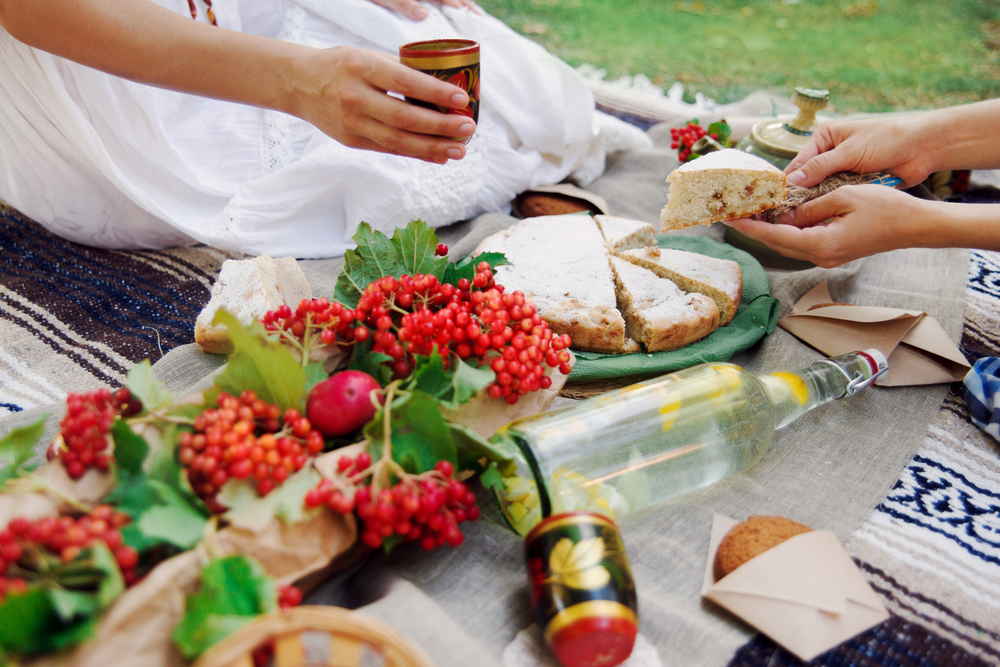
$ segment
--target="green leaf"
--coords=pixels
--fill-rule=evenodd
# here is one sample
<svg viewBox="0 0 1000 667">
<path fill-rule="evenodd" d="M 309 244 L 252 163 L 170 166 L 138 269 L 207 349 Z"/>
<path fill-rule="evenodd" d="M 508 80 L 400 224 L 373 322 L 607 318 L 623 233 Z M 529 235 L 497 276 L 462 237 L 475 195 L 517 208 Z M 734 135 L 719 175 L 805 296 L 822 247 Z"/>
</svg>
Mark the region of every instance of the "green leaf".
<svg viewBox="0 0 1000 667">
<path fill-rule="evenodd" d="M 513 460 L 513 454 L 501 444 L 493 443 L 466 426 L 448 422 L 448 426 L 451 437 L 456 446 L 459 470 L 482 470 L 483 466 L 480 462 L 484 457 L 491 462 L 505 462 Z"/>
<path fill-rule="evenodd" d="M 409 391 L 421 391 L 438 399 L 449 397 L 453 389 L 452 376 L 444 368 L 443 358 L 438 354 L 432 354 L 428 356 L 415 356 L 415 366 L 405 385 L 405 389 Z"/>
<path fill-rule="evenodd" d="M 731 129 L 724 119 L 710 124 L 706 131 L 709 134 L 715 133 L 718 137 L 717 141 L 725 147 L 730 146 L 729 142 L 729 138 L 731 134 Z"/>
<path fill-rule="evenodd" d="M 216 387 L 235 396 L 248 389 L 255 391 L 259 397 L 269 403 L 276 403 L 283 411 L 289 408 L 303 409 L 306 392 L 306 375 L 301 366 L 284 345 L 268 340 L 260 327 L 244 328 L 232 314 L 220 309 L 212 322 L 225 325 L 234 347 L 225 370 L 216 380 Z"/>
<path fill-rule="evenodd" d="M 157 505 L 148 509 L 135 524 L 146 539 L 158 543 L 168 543 L 185 550 L 192 548 L 201 540 L 206 522 L 205 517 L 177 496 L 171 499 L 167 504 Z M 171 489 L 165 486 L 160 489 L 163 494 L 177 494 Z"/>
<path fill-rule="evenodd" d="M 441 280 L 442 283 L 452 284 L 457 286 L 458 281 L 463 278 L 470 281 L 474 278 L 476 271 L 476 266 L 483 261 L 487 261 L 494 268 L 501 265 L 510 264 L 502 253 L 489 252 L 487 253 L 482 253 L 474 257 L 467 257 L 457 263 L 448 265 Z"/>
<path fill-rule="evenodd" d="M 451 397 L 451 407 L 456 410 L 459 405 L 466 403 L 481 391 L 495 381 L 496 375 L 492 369 L 487 366 L 477 368 L 460 359 L 455 365 L 453 381 L 454 391 Z"/>
<path fill-rule="evenodd" d="M 102 571 L 104 575 L 99 586 L 95 602 L 97 611 L 108 608 L 125 590 L 125 582 L 115 557 L 103 542 L 98 541 L 91 549 L 91 558 L 94 565 Z"/>
<path fill-rule="evenodd" d="M 246 480 L 230 479 L 222 488 L 217 497 L 217 501 L 231 509 L 223 516 L 232 523 L 251 530 L 262 529 L 274 516 L 286 524 L 294 524 L 315 511 L 306 509 L 304 502 L 305 493 L 317 485 L 321 477 L 313 467 L 306 467 L 289 477 L 266 496 L 261 497 L 257 494 L 255 486 Z"/>
<path fill-rule="evenodd" d="M 91 615 L 95 610 L 95 600 L 93 595 L 77 591 L 73 591 L 60 588 L 45 588 L 49 596 L 49 600 L 57 617 L 65 623 L 71 623 L 76 617 Z"/>
<path fill-rule="evenodd" d="M 329 378 L 329 376 L 323 368 L 322 362 L 316 362 L 307 365 L 304 369 L 306 378 L 305 393 L 307 397 L 313 387 L 317 384 Z"/>
<path fill-rule="evenodd" d="M 251 621 L 258 615 L 277 609 L 277 596 L 274 583 L 257 561 L 247 556 L 235 555 L 214 560 L 202 570 L 199 590 L 186 598 L 184 615 L 172 633 L 172 637 L 185 657 L 191 660 Z"/>
<path fill-rule="evenodd" d="M 166 389 L 154 374 L 149 359 L 144 359 L 127 374 L 127 386 L 133 395 L 142 401 L 143 409 L 147 411 L 157 410 L 170 404 L 173 399 L 172 392 Z"/>
<path fill-rule="evenodd" d="M 0 472 L 0 485 L 13 478 L 18 476 L 20 467 L 34 455 L 34 447 L 39 441 L 45 429 L 45 424 L 48 414 L 32 424 L 11 430 L 0 441 L 0 458 L 7 464 Z"/>
<path fill-rule="evenodd" d="M 504 482 L 504 477 L 499 471 L 495 462 L 491 462 L 480 475 L 479 478 L 481 483 L 484 488 L 489 489 L 499 488 Z"/>
<path fill-rule="evenodd" d="M 370 349 L 365 353 L 353 356 L 349 365 L 349 369 L 362 371 L 375 378 L 384 388 L 391 380 L 392 371 L 390 365 L 386 365 L 385 362 L 392 362 L 392 357 L 383 353 L 371 351 Z"/>
<path fill-rule="evenodd" d="M 393 401 L 390 418 L 392 458 L 408 472 L 417 474 L 430 470 L 439 460 L 447 460 L 453 464 L 457 463 L 456 449 L 449 432 L 448 424 L 442 416 L 438 402 L 434 397 L 419 391 L 413 391 Z M 365 428 L 364 433 L 372 442 L 370 450 L 376 460 L 381 454 L 383 439 L 383 408 Z"/>
<path fill-rule="evenodd" d="M 95 636 L 98 623 L 100 619 L 98 615 L 96 615 L 81 620 L 66 628 L 52 634 L 47 637 L 47 645 L 45 652 L 61 651 L 82 643 L 90 639 Z"/>
<path fill-rule="evenodd" d="M 333 300 L 352 308 L 356 306 L 362 292 L 372 281 L 387 275 L 397 275 L 397 251 L 390 239 L 380 232 L 373 230 L 367 222 L 361 222 L 353 239 L 357 245 L 357 249 L 345 251 L 344 266 L 336 282 Z"/>
<path fill-rule="evenodd" d="M 108 501 L 117 505 L 117 509 L 128 514 L 133 518 L 133 522 L 121 530 L 125 543 L 141 552 L 154 546 L 165 543 L 184 549 L 191 548 L 199 540 L 209 513 L 173 486 L 163 481 L 150 479 L 144 475 L 124 475 L 115 489 L 108 497 Z"/>
<path fill-rule="evenodd" d="M 118 419 L 112 425 L 110 431 L 115 444 L 114 456 L 119 468 L 133 474 L 141 472 L 143 464 L 149 452 L 149 447 L 145 439 L 136 434 L 125 420 Z"/>
<path fill-rule="evenodd" d="M 413 276 L 419 274 L 434 275 L 440 280 L 449 264 L 447 259 L 436 256 L 436 249 L 439 242 L 438 238 L 434 232 L 426 223 L 419 219 L 410 222 L 405 228 L 398 228 L 394 231 L 391 241 L 397 253 L 398 268 L 391 274 L 397 277 L 404 274 Z"/>
</svg>

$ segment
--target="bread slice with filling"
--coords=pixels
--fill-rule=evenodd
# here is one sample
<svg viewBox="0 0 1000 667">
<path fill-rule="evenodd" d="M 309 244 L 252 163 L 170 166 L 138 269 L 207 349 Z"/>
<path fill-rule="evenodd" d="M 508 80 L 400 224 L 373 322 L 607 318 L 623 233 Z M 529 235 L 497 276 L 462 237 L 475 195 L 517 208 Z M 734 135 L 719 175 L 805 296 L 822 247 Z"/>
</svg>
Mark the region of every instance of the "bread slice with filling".
<svg viewBox="0 0 1000 667">
<path fill-rule="evenodd" d="M 649 223 L 627 218 L 600 214 L 594 216 L 610 250 L 614 254 L 632 248 L 640 248 L 656 244 L 656 231 L 655 226 Z"/>
<path fill-rule="evenodd" d="M 737 149 L 724 149 L 705 154 L 673 171 L 666 179 L 670 185 L 667 204 L 663 209 L 660 216 L 663 231 L 752 216 L 775 207 L 786 199 L 786 176 L 766 160 Z"/>
<path fill-rule="evenodd" d="M 653 246 L 642 249 L 632 249 L 619 254 L 621 258 L 651 271 L 659 276 L 674 281 L 683 291 L 700 293 L 714 300 L 720 312 L 720 325 L 725 326 L 732 320 L 736 313 L 742 297 L 743 284 L 741 267 L 737 262 L 690 252 Z"/>
<path fill-rule="evenodd" d="M 294 309 L 302 299 L 312 298 L 308 282 L 294 258 L 287 257 L 276 260 L 265 254 L 248 260 L 226 260 L 212 289 L 209 302 L 198 315 L 195 325 L 195 339 L 204 352 L 227 355 L 233 348 L 225 325 L 212 323 L 217 312 L 221 308 L 234 315 L 239 322 L 246 326 L 286 303 Z"/>
<path fill-rule="evenodd" d="M 696 293 L 685 293 L 672 282 L 636 265 L 615 257 L 610 260 L 614 270 L 620 309 L 625 317 L 627 335 L 642 342 L 649 352 L 677 349 L 704 338 L 718 327 L 720 314 L 715 302 L 706 296 Z"/>
<path fill-rule="evenodd" d="M 538 313 L 556 334 L 569 334 L 576 349 L 613 353 L 631 353 L 639 350 L 638 343 L 626 336 L 624 319 L 618 309 L 613 276 L 609 262 L 610 255 L 597 224 L 590 215 L 572 214 L 527 218 L 510 228 L 484 239 L 474 253 L 502 252 L 510 263 L 496 268 L 495 281 L 504 286 L 506 292 L 521 291 L 535 306 Z"/>
</svg>

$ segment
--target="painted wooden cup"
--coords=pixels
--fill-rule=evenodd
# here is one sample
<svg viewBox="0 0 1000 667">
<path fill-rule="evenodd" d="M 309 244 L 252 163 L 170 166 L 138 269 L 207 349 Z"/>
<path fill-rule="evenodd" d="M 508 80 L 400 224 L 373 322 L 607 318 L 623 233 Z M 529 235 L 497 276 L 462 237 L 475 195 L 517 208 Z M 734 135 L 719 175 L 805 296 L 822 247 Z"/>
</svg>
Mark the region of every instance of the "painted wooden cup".
<svg viewBox="0 0 1000 667">
<path fill-rule="evenodd" d="M 524 540 L 532 608 L 547 644 L 563 667 L 611 667 L 625 661 L 632 652 L 638 628 L 636 589 L 618 528 L 609 518 L 591 512 L 571 512 L 551 516 L 534 527 Z"/>
<path fill-rule="evenodd" d="M 455 85 L 467 92 L 470 103 L 463 109 L 457 109 L 444 107 L 406 96 L 407 101 L 412 104 L 444 113 L 467 115 L 478 123 L 480 80 L 480 47 L 476 41 L 461 39 L 443 39 L 410 43 L 399 47 L 399 57 L 402 64 L 431 75 L 439 79 Z M 470 137 L 454 137 L 457 142 L 468 143 Z"/>
</svg>

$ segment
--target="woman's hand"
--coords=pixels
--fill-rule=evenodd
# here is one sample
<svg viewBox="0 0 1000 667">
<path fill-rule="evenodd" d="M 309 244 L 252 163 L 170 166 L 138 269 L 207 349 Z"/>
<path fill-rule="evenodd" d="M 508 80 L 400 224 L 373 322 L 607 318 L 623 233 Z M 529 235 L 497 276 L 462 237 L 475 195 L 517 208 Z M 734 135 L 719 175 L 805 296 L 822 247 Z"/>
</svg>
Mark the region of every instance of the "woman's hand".
<svg viewBox="0 0 1000 667">
<path fill-rule="evenodd" d="M 886 172 L 903 180 L 903 187 L 910 187 L 923 181 L 933 171 L 927 153 L 922 147 L 926 137 L 922 136 L 921 119 L 914 117 L 888 119 L 823 123 L 817 128 L 812 137 L 785 170 L 791 183 L 804 187 L 813 187 L 834 173 L 843 172 L 865 173 Z"/>
<path fill-rule="evenodd" d="M 936 242 L 934 204 L 882 185 L 843 186 L 826 195 L 805 203 L 783 216 L 780 224 L 748 219 L 725 221 L 728 225 L 755 238 L 787 257 L 809 261 L 821 267 L 831 268 L 856 259 L 877 253 L 907 247 L 942 247 Z"/>
<path fill-rule="evenodd" d="M 370 0 L 371 2 L 395 11 L 414 20 L 420 21 L 427 17 L 428 11 L 422 4 L 416 0 Z M 457 8 L 461 8 L 465 7 L 478 14 L 482 14 L 482 12 L 476 4 L 471 0 L 440 0 L 440 4 Z"/>
<path fill-rule="evenodd" d="M 353 47 L 335 47 L 311 52 L 299 68 L 300 75 L 292 82 L 294 101 L 289 111 L 313 124 L 325 133 L 347 146 L 422 159 L 441 164 L 450 159 L 461 159 L 465 154 L 465 146 L 449 137 L 467 137 L 473 134 L 476 124 L 467 116 L 445 114 L 412 105 L 385 92 L 391 91 L 448 108 L 465 109 L 469 98 L 462 89 L 400 64 L 389 56 Z"/>
</svg>

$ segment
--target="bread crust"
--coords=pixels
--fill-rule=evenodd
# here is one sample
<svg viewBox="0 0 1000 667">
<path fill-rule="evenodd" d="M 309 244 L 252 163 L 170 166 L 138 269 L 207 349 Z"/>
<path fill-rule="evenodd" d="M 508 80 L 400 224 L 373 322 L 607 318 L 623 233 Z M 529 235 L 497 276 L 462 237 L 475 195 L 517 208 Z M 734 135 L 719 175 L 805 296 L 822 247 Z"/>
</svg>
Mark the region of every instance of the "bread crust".
<svg viewBox="0 0 1000 667">
<path fill-rule="evenodd" d="M 784 517 L 777 516 L 755 515 L 734 526 L 719 543 L 713 563 L 713 575 L 717 581 L 730 573 L 751 559 L 795 536 L 812 531 L 808 526 Z"/>
</svg>

